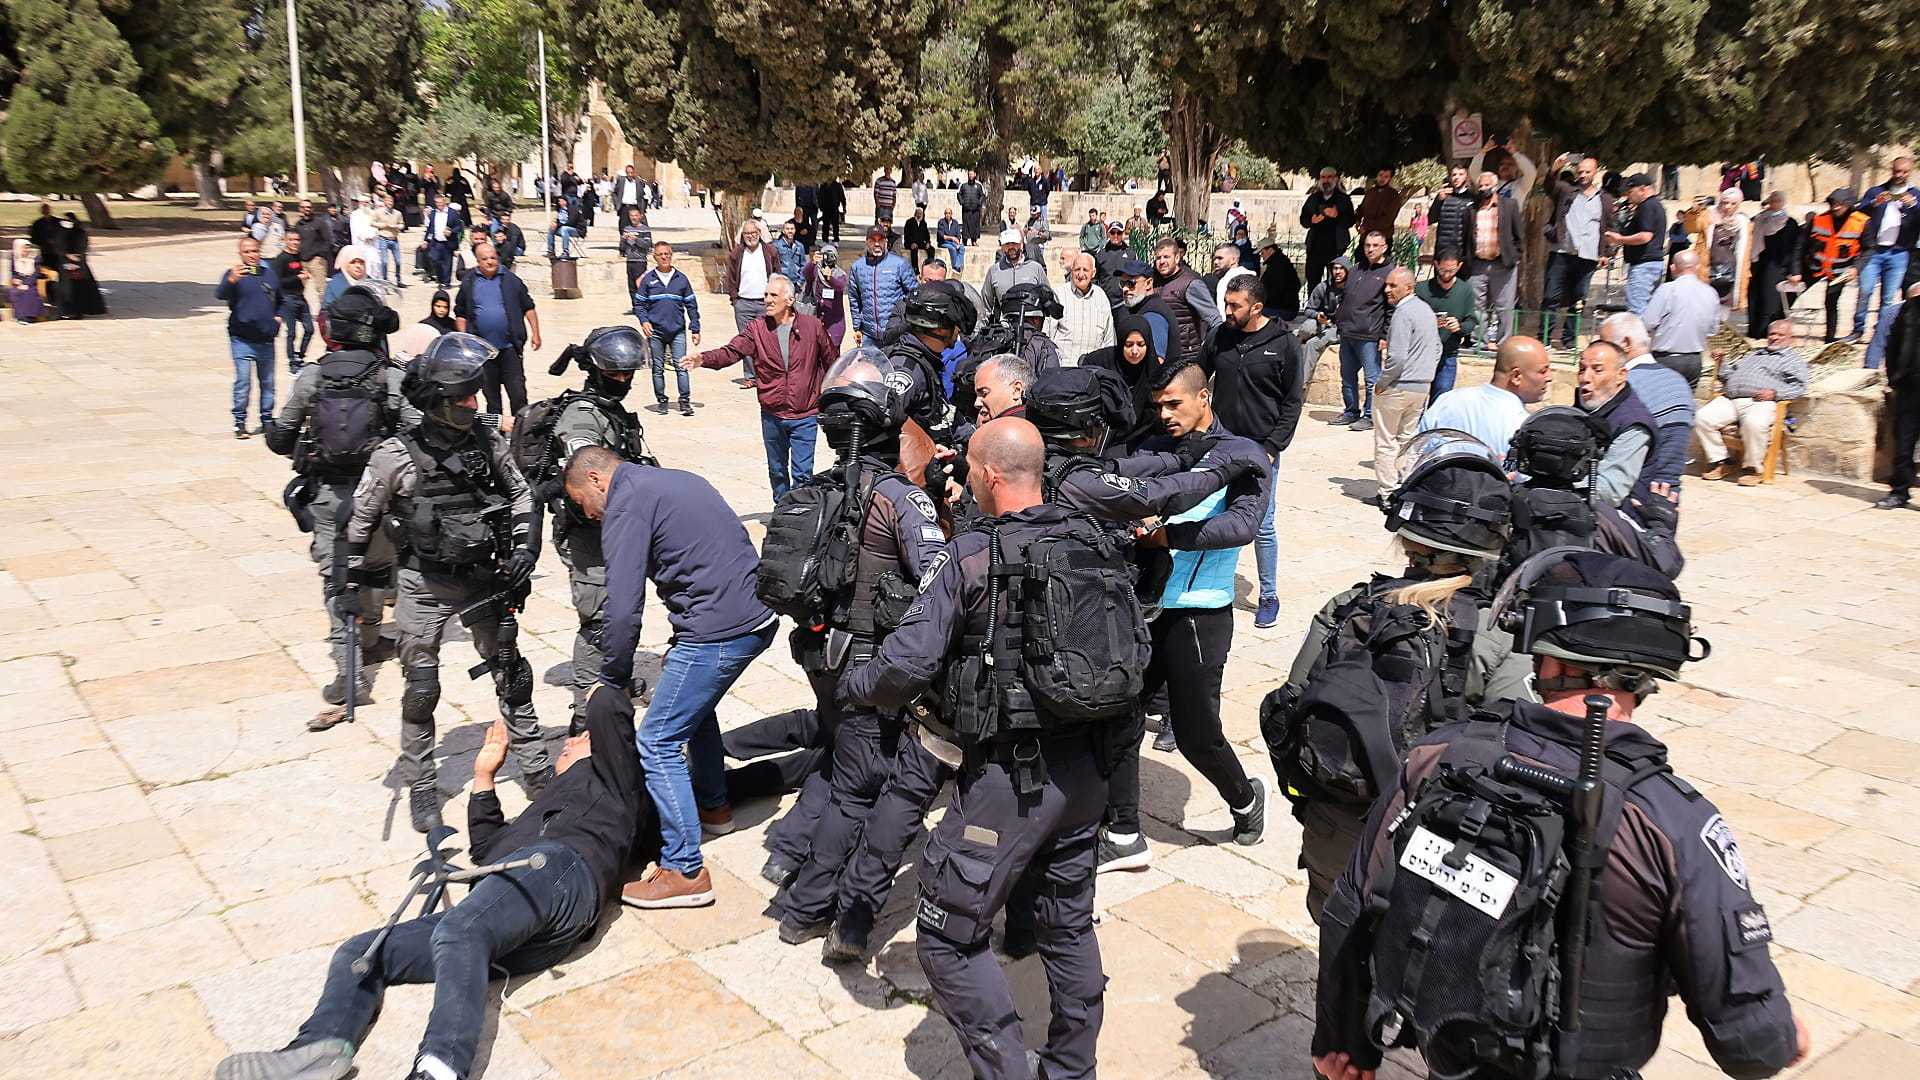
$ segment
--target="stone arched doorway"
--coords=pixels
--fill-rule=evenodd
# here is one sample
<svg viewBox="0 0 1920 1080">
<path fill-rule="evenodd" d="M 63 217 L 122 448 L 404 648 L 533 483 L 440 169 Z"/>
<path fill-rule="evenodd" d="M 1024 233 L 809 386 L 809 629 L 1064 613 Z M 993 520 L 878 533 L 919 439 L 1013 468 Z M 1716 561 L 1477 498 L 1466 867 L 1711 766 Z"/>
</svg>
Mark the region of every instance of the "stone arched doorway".
<svg viewBox="0 0 1920 1080">
<path fill-rule="evenodd" d="M 592 122 L 590 149 L 590 164 L 591 174 L 596 176 L 610 171 L 613 165 L 614 137 L 610 127 L 596 118 Z"/>
</svg>

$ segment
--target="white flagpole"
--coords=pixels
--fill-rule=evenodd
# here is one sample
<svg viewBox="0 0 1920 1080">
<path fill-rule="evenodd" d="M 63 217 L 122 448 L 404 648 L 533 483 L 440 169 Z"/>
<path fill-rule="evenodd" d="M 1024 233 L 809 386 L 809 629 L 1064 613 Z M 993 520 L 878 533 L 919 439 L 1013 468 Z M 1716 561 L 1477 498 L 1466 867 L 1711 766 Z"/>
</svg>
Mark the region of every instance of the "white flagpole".
<svg viewBox="0 0 1920 1080">
<path fill-rule="evenodd" d="M 290 69 L 291 96 L 294 140 L 296 157 L 296 173 L 295 186 L 298 196 L 305 197 L 308 191 L 308 181 L 303 102 L 300 73 L 299 49 L 294 0 L 286 0 L 286 14 Z"/>
<path fill-rule="evenodd" d="M 544 43 L 544 30 L 539 30 L 537 35 L 540 76 L 541 142 L 540 153 L 544 211 L 549 224 L 551 220 L 554 179 L 551 173 L 552 160 L 549 139 L 547 84 L 547 70 Z"/>
</svg>

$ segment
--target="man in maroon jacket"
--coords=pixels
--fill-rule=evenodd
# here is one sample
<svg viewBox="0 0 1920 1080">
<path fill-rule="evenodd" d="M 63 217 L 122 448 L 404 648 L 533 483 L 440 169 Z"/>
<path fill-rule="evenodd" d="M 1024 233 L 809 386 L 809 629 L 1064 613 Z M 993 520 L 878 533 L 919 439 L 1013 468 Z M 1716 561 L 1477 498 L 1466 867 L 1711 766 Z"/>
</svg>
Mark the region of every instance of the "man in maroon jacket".
<svg viewBox="0 0 1920 1080">
<path fill-rule="evenodd" d="M 776 502 L 795 485 L 811 477 L 817 432 L 817 406 L 823 375 L 835 358 L 834 348 L 818 318 L 795 311 L 793 282 L 776 272 L 768 277 L 765 292 L 765 315 L 749 322 L 735 338 L 718 348 L 682 359 L 684 369 L 722 368 L 743 360 L 754 373 L 762 414 L 761 423 L 772 491 Z"/>
</svg>

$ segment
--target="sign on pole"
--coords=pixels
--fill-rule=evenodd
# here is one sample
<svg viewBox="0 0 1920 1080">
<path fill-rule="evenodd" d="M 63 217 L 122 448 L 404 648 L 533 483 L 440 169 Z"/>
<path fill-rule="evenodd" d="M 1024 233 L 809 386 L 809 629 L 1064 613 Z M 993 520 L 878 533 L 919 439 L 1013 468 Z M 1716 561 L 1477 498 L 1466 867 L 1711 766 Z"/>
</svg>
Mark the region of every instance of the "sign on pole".
<svg viewBox="0 0 1920 1080">
<path fill-rule="evenodd" d="M 1481 114 L 1456 114 L 1452 120 L 1450 141 L 1451 157 L 1458 160 L 1470 159 L 1481 150 L 1484 143 L 1484 129 Z"/>
</svg>

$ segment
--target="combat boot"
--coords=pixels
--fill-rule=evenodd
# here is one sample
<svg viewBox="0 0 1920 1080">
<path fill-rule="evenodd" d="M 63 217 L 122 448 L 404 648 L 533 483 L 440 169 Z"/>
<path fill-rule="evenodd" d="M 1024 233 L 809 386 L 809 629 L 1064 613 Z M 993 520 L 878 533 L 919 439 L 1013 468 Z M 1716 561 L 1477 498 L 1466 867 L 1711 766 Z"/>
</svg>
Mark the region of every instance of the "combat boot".
<svg viewBox="0 0 1920 1080">
<path fill-rule="evenodd" d="M 333 681 L 325 686 L 322 691 L 323 700 L 330 705 L 344 705 L 346 700 L 345 687 L 345 675 L 342 671 Z M 373 701 L 371 694 L 371 681 L 367 673 L 363 672 L 356 677 L 356 685 L 355 706 L 371 705 Z"/>
<path fill-rule="evenodd" d="M 522 780 L 522 786 L 529 800 L 537 799 L 555 777 L 555 771 L 551 766 L 547 766 L 530 773 L 523 773 Z"/>
<path fill-rule="evenodd" d="M 437 778 L 431 772 L 412 782 L 409 793 L 409 805 L 412 827 L 424 835 L 442 824 L 440 809 L 441 803 L 441 794 L 437 786 Z"/>
</svg>

